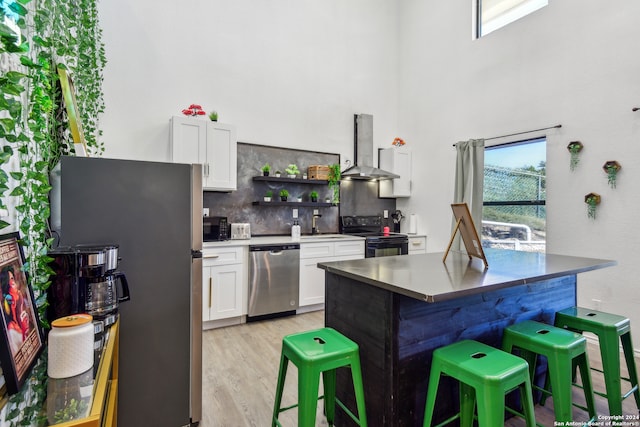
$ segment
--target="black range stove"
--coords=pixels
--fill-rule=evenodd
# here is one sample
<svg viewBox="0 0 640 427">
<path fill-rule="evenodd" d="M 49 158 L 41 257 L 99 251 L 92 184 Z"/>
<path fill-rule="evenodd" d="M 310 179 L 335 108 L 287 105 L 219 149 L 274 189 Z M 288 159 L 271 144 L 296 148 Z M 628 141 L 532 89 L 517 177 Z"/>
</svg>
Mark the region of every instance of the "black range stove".
<svg viewBox="0 0 640 427">
<path fill-rule="evenodd" d="M 379 216 L 340 216 L 340 233 L 365 237 L 365 258 L 374 257 L 400 255 L 404 255 L 408 254 L 408 246 L 409 240 L 406 234 L 391 232 L 385 230 L 383 219 Z"/>
</svg>

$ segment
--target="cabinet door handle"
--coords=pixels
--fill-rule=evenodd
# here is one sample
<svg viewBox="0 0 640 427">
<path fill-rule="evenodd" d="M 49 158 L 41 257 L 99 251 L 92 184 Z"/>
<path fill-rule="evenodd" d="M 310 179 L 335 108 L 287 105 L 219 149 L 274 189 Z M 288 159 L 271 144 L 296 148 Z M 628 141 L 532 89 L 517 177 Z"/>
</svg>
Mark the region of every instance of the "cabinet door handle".
<svg viewBox="0 0 640 427">
<path fill-rule="evenodd" d="M 212 304 L 212 277 L 209 277 L 209 298 L 208 307 L 211 308 Z"/>
<path fill-rule="evenodd" d="M 217 254 L 207 254 L 209 255 L 204 255 L 203 258 L 219 258 L 219 255 Z"/>
<path fill-rule="evenodd" d="M 206 178 L 207 177 L 209 176 L 209 163 L 205 163 L 204 168 Z"/>
<path fill-rule="evenodd" d="M 422 242 L 418 241 L 414 241 L 413 243 L 412 241 L 412 245 L 417 246 L 421 245 Z"/>
</svg>

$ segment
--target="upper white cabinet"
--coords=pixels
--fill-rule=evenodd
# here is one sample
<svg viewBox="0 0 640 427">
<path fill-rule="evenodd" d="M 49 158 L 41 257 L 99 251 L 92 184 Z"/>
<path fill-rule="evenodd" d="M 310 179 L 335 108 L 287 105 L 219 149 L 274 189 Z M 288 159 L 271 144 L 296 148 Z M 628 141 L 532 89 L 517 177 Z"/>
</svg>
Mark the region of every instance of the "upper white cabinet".
<svg viewBox="0 0 640 427">
<path fill-rule="evenodd" d="M 230 191 L 237 189 L 237 140 L 235 127 L 231 125 L 189 117 L 173 116 L 171 120 L 171 149 L 172 161 L 178 163 L 199 163 L 203 165 L 203 190 Z"/>
<path fill-rule="evenodd" d="M 383 180 L 379 182 L 379 197 L 397 198 L 398 197 L 410 197 L 411 193 L 411 151 L 403 147 L 396 147 L 379 150 L 379 167 L 384 170 L 400 175 L 400 178 L 389 180 Z"/>
</svg>

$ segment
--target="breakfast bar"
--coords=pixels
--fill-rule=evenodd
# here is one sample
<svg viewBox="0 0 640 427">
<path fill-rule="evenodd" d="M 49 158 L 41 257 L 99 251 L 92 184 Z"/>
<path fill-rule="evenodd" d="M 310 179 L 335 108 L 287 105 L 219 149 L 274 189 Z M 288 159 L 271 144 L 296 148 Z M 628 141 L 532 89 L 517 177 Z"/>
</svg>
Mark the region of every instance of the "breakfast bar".
<svg viewBox="0 0 640 427">
<path fill-rule="evenodd" d="M 486 270 L 482 261 L 459 253 L 450 253 L 443 264 L 443 253 L 372 258 L 318 264 L 326 273 L 325 326 L 334 328 L 359 344 L 369 426 L 414 426 L 422 423 L 432 352 L 439 347 L 465 339 L 472 339 L 500 348 L 503 329 L 516 322 L 534 320 L 552 324 L 555 312 L 576 304 L 577 274 L 616 265 L 615 261 L 558 255 L 489 249 L 485 251 L 489 266 Z M 439 389 L 435 421 L 442 420 L 456 411 L 457 385 L 445 378 Z M 355 407 L 348 372 L 338 372 L 338 397 L 350 407 Z M 342 426 L 355 425 L 338 410 L 336 424 Z"/>
</svg>

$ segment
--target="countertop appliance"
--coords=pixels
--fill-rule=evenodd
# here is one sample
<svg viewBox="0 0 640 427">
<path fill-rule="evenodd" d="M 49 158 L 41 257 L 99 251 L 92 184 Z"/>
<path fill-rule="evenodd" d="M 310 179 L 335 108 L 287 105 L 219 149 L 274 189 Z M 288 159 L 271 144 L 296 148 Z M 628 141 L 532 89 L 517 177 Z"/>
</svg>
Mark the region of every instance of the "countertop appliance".
<svg viewBox="0 0 640 427">
<path fill-rule="evenodd" d="M 51 227 L 59 237 L 60 245 L 68 246 L 98 242 L 118 242 L 121 269 L 126 272 L 132 300 L 119 307 L 120 324 L 118 408 L 118 425 L 124 427 L 143 426 L 165 426 L 178 427 L 196 425 L 201 419 L 202 391 L 202 196 L 201 165 L 63 156 L 51 174 Z"/>
<path fill-rule="evenodd" d="M 207 242 L 216 241 L 224 241 L 229 239 L 229 226 L 227 217 L 217 216 L 206 216 L 202 218 L 203 224 L 203 241 Z"/>
<path fill-rule="evenodd" d="M 251 239 L 250 223 L 231 223 L 231 240 L 244 239 Z"/>
<path fill-rule="evenodd" d="M 56 320 L 73 314 L 86 313 L 92 316 L 97 333 L 102 333 L 105 327 L 109 327 L 116 322 L 119 304 L 130 299 L 128 282 L 124 273 L 117 270 L 118 262 L 118 247 L 114 245 L 76 245 L 78 246 L 57 248 L 49 251 L 48 255 L 53 260 L 48 264 L 54 272 L 51 278 L 51 284 L 47 290 L 48 298 L 47 317 L 50 323 Z"/>
<path fill-rule="evenodd" d="M 300 244 L 283 244 L 279 245 L 249 245 L 249 287 L 248 320 L 257 320 L 267 315 L 271 316 L 277 314 L 293 314 L 299 307 L 299 260 Z"/>
<path fill-rule="evenodd" d="M 340 216 L 340 232 L 343 234 L 357 235 L 365 238 L 365 258 L 374 257 L 400 255 L 408 255 L 408 249 L 409 239 L 406 234 L 391 232 L 387 233 L 383 232 L 383 219 L 379 216 Z"/>
</svg>

